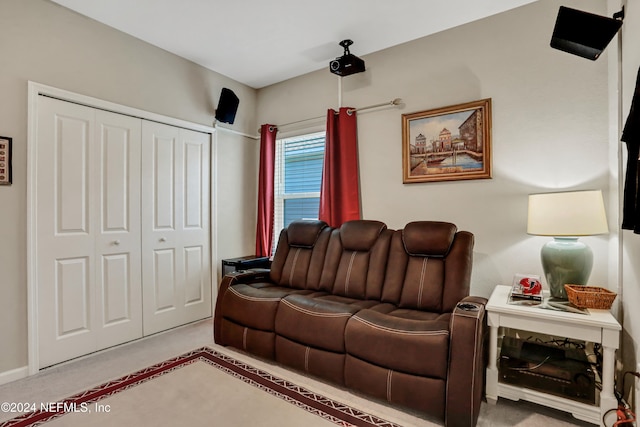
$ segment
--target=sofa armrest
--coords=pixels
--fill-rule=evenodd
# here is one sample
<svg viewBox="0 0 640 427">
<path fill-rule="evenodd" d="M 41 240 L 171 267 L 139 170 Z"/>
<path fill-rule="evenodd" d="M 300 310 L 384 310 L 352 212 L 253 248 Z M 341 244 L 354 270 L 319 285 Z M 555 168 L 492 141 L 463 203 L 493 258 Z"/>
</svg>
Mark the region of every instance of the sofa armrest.
<svg viewBox="0 0 640 427">
<path fill-rule="evenodd" d="M 450 333 L 450 348 L 446 398 L 445 424 L 449 426 L 475 426 L 479 412 L 484 388 L 485 358 L 486 323 L 485 306 L 487 302 L 487 298 L 469 296 L 458 302 L 451 316 Z"/>
<path fill-rule="evenodd" d="M 239 270 L 226 274 L 223 278 L 218 289 L 214 314 L 214 341 L 218 342 L 217 340 L 220 336 L 220 332 L 222 317 L 222 303 L 225 294 L 230 287 L 235 285 L 253 283 L 261 281 L 269 280 L 270 274 L 270 269 L 256 268 L 258 269 L 243 270 Z"/>
<path fill-rule="evenodd" d="M 229 282 L 229 287 L 235 284 L 244 283 L 252 283 L 258 281 L 263 281 L 269 278 L 270 270 L 263 268 L 254 268 L 256 269 L 242 270 L 237 270 L 226 274 L 221 281 L 220 288 L 226 283 L 224 282 Z"/>
</svg>

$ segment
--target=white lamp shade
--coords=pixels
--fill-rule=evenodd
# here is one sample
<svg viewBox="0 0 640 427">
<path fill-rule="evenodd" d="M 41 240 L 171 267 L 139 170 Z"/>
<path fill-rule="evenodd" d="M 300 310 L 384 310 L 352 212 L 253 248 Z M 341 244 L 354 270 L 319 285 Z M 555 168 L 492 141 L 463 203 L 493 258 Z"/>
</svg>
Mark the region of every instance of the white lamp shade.
<svg viewBox="0 0 640 427">
<path fill-rule="evenodd" d="M 550 236 L 585 236 L 609 233 L 602 194 L 600 190 L 583 191 L 537 194 L 529 195 L 527 234 Z"/>
</svg>

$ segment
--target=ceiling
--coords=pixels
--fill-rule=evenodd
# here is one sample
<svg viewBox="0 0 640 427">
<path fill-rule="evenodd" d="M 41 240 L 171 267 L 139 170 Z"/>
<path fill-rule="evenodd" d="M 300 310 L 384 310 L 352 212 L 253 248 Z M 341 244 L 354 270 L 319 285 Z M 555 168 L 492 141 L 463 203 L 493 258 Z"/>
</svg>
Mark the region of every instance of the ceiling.
<svg viewBox="0 0 640 427">
<path fill-rule="evenodd" d="M 290 0 L 83 0 L 52 0 L 52 1 L 254 88 L 260 88 L 328 66 L 330 60 L 342 55 L 343 49 L 337 44 L 344 39 L 352 39 L 351 53 L 361 56 L 530 3 L 536 0 L 512 0 L 490 1 L 466 0 L 334 0 L 312 1 Z"/>
</svg>

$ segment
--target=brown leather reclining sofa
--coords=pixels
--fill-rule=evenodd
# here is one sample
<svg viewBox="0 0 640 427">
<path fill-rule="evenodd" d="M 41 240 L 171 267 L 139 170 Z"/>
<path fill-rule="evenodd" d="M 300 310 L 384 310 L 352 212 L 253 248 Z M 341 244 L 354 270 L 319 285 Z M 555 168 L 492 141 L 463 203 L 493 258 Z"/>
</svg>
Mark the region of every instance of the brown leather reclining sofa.
<svg viewBox="0 0 640 427">
<path fill-rule="evenodd" d="M 483 392 L 485 311 L 486 299 L 469 296 L 473 241 L 473 235 L 449 223 L 424 221 L 408 223 L 403 230 L 392 231 L 382 222 L 365 220 L 349 221 L 336 230 L 319 221 L 300 221 L 292 223 L 282 231 L 270 270 L 250 270 L 231 273 L 221 283 L 214 316 L 214 335 L 216 343 L 237 348 L 394 404 L 418 410 L 444 421 L 447 426 L 472 426 L 476 424 Z"/>
</svg>

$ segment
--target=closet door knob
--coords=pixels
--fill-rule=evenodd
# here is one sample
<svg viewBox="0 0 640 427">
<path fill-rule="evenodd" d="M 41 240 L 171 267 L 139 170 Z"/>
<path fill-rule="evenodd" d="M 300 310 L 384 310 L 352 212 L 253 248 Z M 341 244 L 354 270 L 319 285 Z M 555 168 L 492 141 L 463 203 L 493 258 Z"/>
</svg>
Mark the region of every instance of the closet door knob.
<svg viewBox="0 0 640 427">
<path fill-rule="evenodd" d="M 164 237 L 162 237 L 158 240 L 161 242 L 166 242 L 166 238 Z"/>
<path fill-rule="evenodd" d="M 119 246 L 121 242 L 119 241 L 121 240 L 115 240 L 114 242 L 113 240 L 113 244 L 117 246 L 118 244 Z"/>
</svg>

